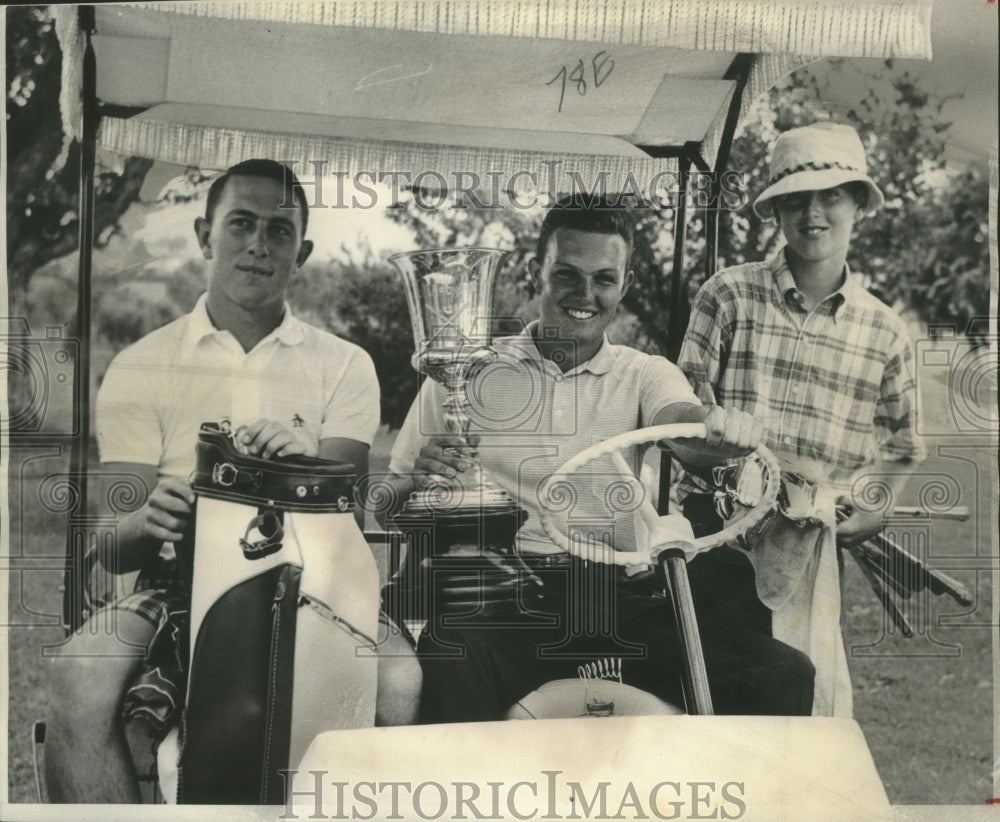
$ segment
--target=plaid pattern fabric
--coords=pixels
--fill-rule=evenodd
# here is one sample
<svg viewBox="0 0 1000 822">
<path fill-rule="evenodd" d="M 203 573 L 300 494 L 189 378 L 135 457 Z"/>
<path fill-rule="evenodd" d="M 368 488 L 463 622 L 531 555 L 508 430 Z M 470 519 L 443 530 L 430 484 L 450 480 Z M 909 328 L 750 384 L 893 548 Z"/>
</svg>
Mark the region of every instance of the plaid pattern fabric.
<svg viewBox="0 0 1000 822">
<path fill-rule="evenodd" d="M 738 266 L 720 272 L 706 282 L 694 300 L 691 318 L 678 363 L 703 402 L 742 408 L 757 418 L 766 428 L 765 444 L 776 453 L 784 467 L 812 466 L 810 480 L 844 485 L 858 469 L 874 462 L 879 455 L 888 460 L 921 459 L 925 450 L 916 434 L 913 356 L 905 324 L 897 314 L 864 289 L 849 271 L 843 286 L 808 313 L 781 251 L 767 261 Z"/>
<path fill-rule="evenodd" d="M 191 587 L 176 559 L 158 558 L 149 572 L 142 572 L 136 582 L 136 591 L 113 604 L 115 608 L 135 613 L 148 621 L 156 629 L 138 673 L 125 695 L 122 712 L 124 722 L 140 717 L 148 722 L 159 738 L 174 724 L 185 697 L 189 654 L 190 612 Z"/>
<path fill-rule="evenodd" d="M 138 614 L 156 629 L 137 674 L 127 690 L 123 703 L 122 717 L 125 722 L 140 718 L 148 723 L 157 739 L 161 738 L 176 724 L 185 701 L 190 652 L 190 617 L 191 585 L 177 559 L 158 556 L 153 566 L 139 575 L 134 592 L 114 603 L 111 607 Z M 385 641 L 390 633 L 400 633 L 413 645 L 413 637 L 393 623 L 383 610 L 379 611 L 379 641 Z"/>
</svg>

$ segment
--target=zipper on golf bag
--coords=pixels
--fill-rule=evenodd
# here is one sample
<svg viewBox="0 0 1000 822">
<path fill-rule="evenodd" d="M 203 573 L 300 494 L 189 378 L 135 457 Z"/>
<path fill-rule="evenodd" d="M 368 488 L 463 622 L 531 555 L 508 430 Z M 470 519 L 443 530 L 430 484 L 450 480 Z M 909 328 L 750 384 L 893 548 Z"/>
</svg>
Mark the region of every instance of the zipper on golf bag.
<svg viewBox="0 0 1000 822">
<path fill-rule="evenodd" d="M 287 591 L 287 586 L 283 576 L 278 578 L 274 597 L 271 605 L 272 617 L 269 657 L 269 667 L 267 688 L 265 734 L 263 748 L 262 778 L 260 800 L 261 804 L 266 804 L 270 781 L 271 749 L 276 711 L 276 697 L 278 670 L 279 642 L 281 619 L 281 605 Z"/>
<path fill-rule="evenodd" d="M 284 786 L 280 772 L 289 754 L 296 626 L 295 611 L 302 567 L 287 563 L 268 570 L 229 589 L 209 609 L 196 637 L 184 719 L 178 794 L 178 802 L 205 804 L 281 804 L 284 800 Z M 241 719 L 239 711 L 250 710 Z"/>
</svg>

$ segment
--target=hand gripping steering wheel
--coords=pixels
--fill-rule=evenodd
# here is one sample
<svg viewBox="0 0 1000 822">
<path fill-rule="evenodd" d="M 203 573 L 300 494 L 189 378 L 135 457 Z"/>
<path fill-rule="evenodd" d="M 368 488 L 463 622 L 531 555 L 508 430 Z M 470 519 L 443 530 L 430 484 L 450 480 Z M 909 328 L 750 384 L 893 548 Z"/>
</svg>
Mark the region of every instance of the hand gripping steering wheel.
<svg viewBox="0 0 1000 822">
<path fill-rule="evenodd" d="M 568 553 L 581 559 L 620 565 L 656 564 L 663 548 L 676 544 L 671 542 L 654 546 L 649 551 L 623 552 L 606 545 L 584 547 L 572 540 L 555 525 L 554 518 L 544 501 L 559 499 L 569 476 L 590 462 L 609 455 L 625 481 L 632 485 L 641 501 L 638 511 L 653 535 L 659 516 L 619 451 L 623 448 L 663 439 L 704 438 L 707 431 L 702 423 L 676 423 L 640 429 L 615 436 L 582 451 L 566 462 L 544 482 L 540 495 L 539 521 L 547 536 L 557 545 Z M 763 487 L 755 497 L 756 501 L 742 517 L 717 533 L 699 538 L 685 545 L 685 552 L 689 558 L 728 542 L 733 542 L 750 530 L 773 508 L 780 488 L 780 469 L 774 455 L 762 444 L 750 457 L 760 462 Z"/>
<path fill-rule="evenodd" d="M 563 464 L 542 486 L 539 507 L 539 521 L 544 531 L 555 544 L 577 558 L 619 565 L 661 564 L 669 588 L 685 663 L 682 678 L 688 712 L 694 714 L 709 714 L 713 713 L 707 675 L 685 562 L 697 554 L 741 537 L 772 511 L 780 488 L 780 470 L 774 455 L 761 444 L 751 457 L 760 464 L 760 487 L 752 494 L 745 494 L 746 489 L 730 489 L 749 510 L 739 519 L 719 532 L 689 542 L 672 539 L 654 546 L 647 551 L 620 552 L 607 545 L 581 544 L 570 539 L 555 524 L 545 502 L 549 500 L 557 501 L 564 496 L 566 478 L 594 460 L 610 455 L 616 467 L 641 502 L 638 509 L 653 538 L 661 520 L 618 449 L 664 439 L 705 437 L 706 429 L 702 423 L 683 423 L 650 427 L 622 434 L 587 448 Z"/>
</svg>

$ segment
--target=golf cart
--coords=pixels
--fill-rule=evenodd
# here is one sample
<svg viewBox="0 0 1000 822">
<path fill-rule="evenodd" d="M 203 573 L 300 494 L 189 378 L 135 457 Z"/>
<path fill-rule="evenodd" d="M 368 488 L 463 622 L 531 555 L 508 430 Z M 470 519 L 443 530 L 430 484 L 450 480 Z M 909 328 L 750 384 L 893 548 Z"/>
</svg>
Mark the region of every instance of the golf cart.
<svg viewBox="0 0 1000 822">
<path fill-rule="evenodd" d="M 95 147 L 186 166 L 221 169 L 255 155 L 294 161 L 301 176 L 333 191 L 335 171 L 411 176 L 402 183 L 453 189 L 497 179 L 505 196 L 528 196 L 535 190 L 561 192 L 602 179 L 608 191 L 667 186 L 675 200 L 671 317 L 679 316 L 690 186 L 698 173 L 710 181 L 709 202 L 718 203 L 729 152 L 741 113 L 778 78 L 813 59 L 826 56 L 929 57 L 928 2 L 807 3 L 802 0 L 761 0 L 755 3 L 673 0 L 658 3 L 401 0 L 390 2 L 116 4 L 60 8 L 56 19 L 64 54 L 64 121 L 83 144 L 79 336 L 82 372 L 76 400 L 84 421 L 89 407 L 90 268 Z M 888 808 L 860 730 L 853 721 L 662 716 L 586 718 L 494 725 L 336 731 L 319 735 L 301 760 L 286 763 L 291 770 L 336 772 L 338 779 L 390 779 L 420 770 L 428 782 L 489 777 L 496 762 L 512 776 L 555 769 L 577 779 L 599 781 L 612 756 L 595 765 L 582 754 L 606 747 L 608 737 L 629 742 L 615 751 L 614 767 L 633 774 L 631 784 L 666 773 L 681 784 L 720 774 L 747 787 L 752 818 L 777 818 L 809 794 L 810 815 L 876 818 Z M 74 630 L 83 617 L 87 576 L 83 540 L 67 556 L 65 623 Z M 687 613 L 682 550 L 649 557 L 663 563 L 682 626 Z M 688 714 L 709 713 L 693 630 L 687 632 L 693 663 L 687 676 Z M 90 425 L 84 424 L 74 450 L 73 473 L 86 500 L 86 449 Z M 719 210 L 716 206 L 706 216 L 708 274 L 715 267 Z M 674 322 L 668 357 L 675 359 L 684 329 Z M 669 471 L 662 470 L 660 500 L 668 500 Z M 416 767 L 411 752 L 435 751 Z M 393 543 L 390 535 L 368 534 L 371 542 Z M 770 502 L 763 494 L 758 503 L 762 516 Z M 552 801 L 565 808 L 563 792 Z"/>
</svg>

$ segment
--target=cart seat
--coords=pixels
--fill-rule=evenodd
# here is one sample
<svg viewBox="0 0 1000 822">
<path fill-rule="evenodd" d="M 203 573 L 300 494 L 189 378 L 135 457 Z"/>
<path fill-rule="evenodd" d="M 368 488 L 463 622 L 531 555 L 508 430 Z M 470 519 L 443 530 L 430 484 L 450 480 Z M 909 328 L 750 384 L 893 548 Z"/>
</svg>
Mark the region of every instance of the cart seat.
<svg viewBox="0 0 1000 822">
<path fill-rule="evenodd" d="M 536 719 L 553 719 L 594 716 L 625 716 L 680 715 L 685 713 L 682 709 L 664 701 L 650 693 L 629 685 L 620 683 L 609 683 L 602 688 L 603 693 L 596 695 L 586 681 L 579 679 L 561 679 L 548 682 L 523 697 L 507 711 L 505 718 L 509 720 Z"/>
</svg>

